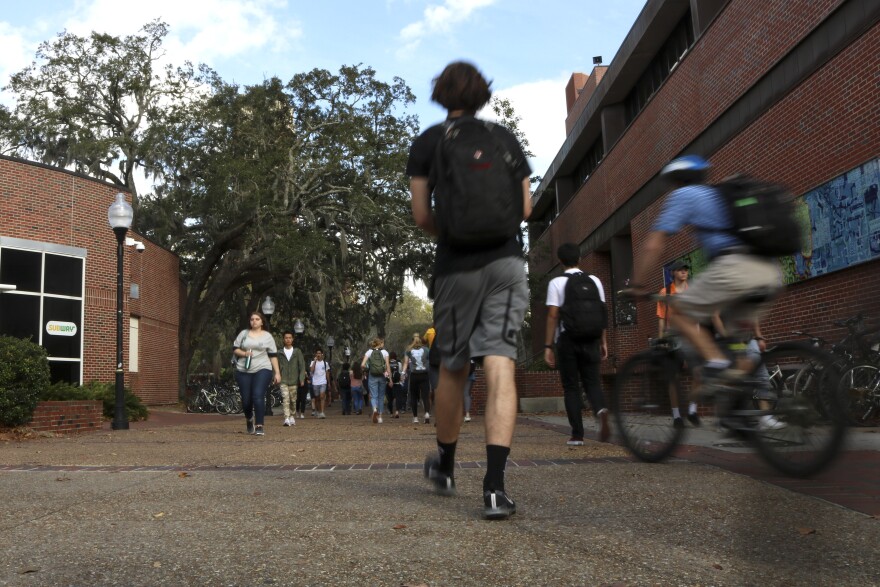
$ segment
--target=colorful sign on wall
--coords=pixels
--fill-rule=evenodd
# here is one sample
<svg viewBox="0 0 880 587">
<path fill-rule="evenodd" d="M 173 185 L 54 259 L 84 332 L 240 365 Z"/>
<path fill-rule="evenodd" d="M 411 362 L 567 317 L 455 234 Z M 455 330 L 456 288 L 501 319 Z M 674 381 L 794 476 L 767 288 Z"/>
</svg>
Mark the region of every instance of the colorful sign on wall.
<svg viewBox="0 0 880 587">
<path fill-rule="evenodd" d="M 877 197 L 880 184 L 880 157 L 861 165 L 804 194 L 795 201 L 804 227 L 802 252 L 781 259 L 785 282 L 793 283 L 849 267 L 867 261 L 880 258 L 880 202 Z"/>
</svg>

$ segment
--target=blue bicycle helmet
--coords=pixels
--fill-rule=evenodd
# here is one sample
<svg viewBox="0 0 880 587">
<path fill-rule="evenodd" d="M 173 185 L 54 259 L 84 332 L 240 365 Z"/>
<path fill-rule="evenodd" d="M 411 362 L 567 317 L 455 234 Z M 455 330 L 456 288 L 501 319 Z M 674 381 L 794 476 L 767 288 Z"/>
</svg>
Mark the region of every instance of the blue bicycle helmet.
<svg viewBox="0 0 880 587">
<path fill-rule="evenodd" d="M 666 179 L 687 184 L 703 182 L 706 178 L 711 165 L 708 161 L 697 155 L 686 155 L 675 159 L 668 163 L 660 172 L 660 177 Z"/>
</svg>

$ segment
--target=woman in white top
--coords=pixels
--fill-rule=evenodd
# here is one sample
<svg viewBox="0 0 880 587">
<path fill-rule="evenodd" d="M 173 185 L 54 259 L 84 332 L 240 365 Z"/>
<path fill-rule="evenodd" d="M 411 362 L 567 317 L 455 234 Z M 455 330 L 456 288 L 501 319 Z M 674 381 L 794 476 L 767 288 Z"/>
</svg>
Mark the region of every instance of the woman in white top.
<svg viewBox="0 0 880 587">
<path fill-rule="evenodd" d="M 237 358 L 235 376 L 241 395 L 248 434 L 264 435 L 263 425 L 264 423 L 266 395 L 270 382 L 279 383 L 281 379 L 275 340 L 269 332 L 263 329 L 265 320 L 260 312 L 252 312 L 249 316 L 250 328 L 241 331 L 234 341 L 234 354 Z"/>
<path fill-rule="evenodd" d="M 310 365 L 310 370 L 312 382 L 312 393 L 317 411 L 317 417 L 321 418 L 325 418 L 324 408 L 327 395 L 329 370 L 329 366 L 324 357 L 322 349 L 318 348 Z"/>
</svg>

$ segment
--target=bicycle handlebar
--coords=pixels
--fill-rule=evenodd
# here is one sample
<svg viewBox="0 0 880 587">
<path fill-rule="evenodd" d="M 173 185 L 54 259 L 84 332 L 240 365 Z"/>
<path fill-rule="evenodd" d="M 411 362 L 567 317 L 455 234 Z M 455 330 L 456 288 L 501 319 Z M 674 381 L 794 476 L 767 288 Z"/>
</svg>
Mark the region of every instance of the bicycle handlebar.
<svg viewBox="0 0 880 587">
<path fill-rule="evenodd" d="M 836 326 L 843 327 L 849 329 L 853 327 L 862 323 L 865 319 L 864 314 L 860 312 L 857 314 L 847 319 L 834 321 L 833 324 Z"/>
</svg>

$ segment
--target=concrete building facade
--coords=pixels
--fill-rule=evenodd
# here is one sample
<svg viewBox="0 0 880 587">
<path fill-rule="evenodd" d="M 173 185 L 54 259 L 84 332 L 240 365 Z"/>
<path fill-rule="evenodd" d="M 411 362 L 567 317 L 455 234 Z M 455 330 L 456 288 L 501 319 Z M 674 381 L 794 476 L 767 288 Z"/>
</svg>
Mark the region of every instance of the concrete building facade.
<svg viewBox="0 0 880 587">
<path fill-rule="evenodd" d="M 115 377 L 116 341 L 116 239 L 107 221 L 107 210 L 120 190 L 116 186 L 81 175 L 19 159 L 0 157 L 0 283 L 15 285 L 16 290 L 0 294 L 0 333 L 20 337 L 30 337 L 48 350 L 52 380 L 82 383 L 94 380 L 112 382 Z M 144 243 L 144 250 L 138 253 L 133 245 L 125 247 L 123 330 L 125 383 L 148 405 L 175 403 L 178 399 L 177 380 L 181 288 L 178 256 L 130 231 L 129 236 Z"/>
<path fill-rule="evenodd" d="M 567 137 L 533 197 L 534 212 L 530 222 L 530 270 L 533 281 L 533 351 L 540 354 L 546 317 L 546 283 L 561 272 L 554 252 L 562 242 L 578 242 L 582 251 L 581 267 L 599 276 L 605 285 L 610 315 L 610 358 L 603 370 L 609 376 L 658 332 L 654 307 L 650 302 L 630 304 L 613 295 L 628 284 L 634 261 L 662 205 L 665 188 L 657 176 L 664 164 L 681 154 L 698 153 L 713 162 L 712 182 L 739 171 L 784 184 L 794 192 L 806 229 L 803 252 L 780 259 L 788 288 L 762 327 L 770 340 L 790 339 L 792 330 L 807 330 L 834 339 L 843 333 L 831 322 L 861 312 L 880 318 L 880 224 L 880 82 L 880 3 L 866 0 L 649 0 L 609 66 L 573 76 L 566 91 L 568 107 Z M 670 239 L 664 257 L 664 266 L 685 258 L 697 272 L 706 264 L 689 230 Z M 650 288 L 659 291 L 668 275 L 665 267 L 657 267 Z"/>
</svg>

